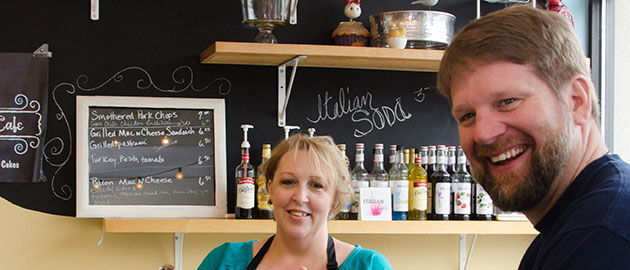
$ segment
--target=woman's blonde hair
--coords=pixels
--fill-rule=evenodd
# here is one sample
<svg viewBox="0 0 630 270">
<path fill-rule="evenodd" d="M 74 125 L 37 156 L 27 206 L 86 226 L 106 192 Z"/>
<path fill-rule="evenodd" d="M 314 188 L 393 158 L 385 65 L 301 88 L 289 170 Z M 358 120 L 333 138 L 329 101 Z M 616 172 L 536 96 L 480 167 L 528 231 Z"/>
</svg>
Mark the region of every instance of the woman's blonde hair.
<svg viewBox="0 0 630 270">
<path fill-rule="evenodd" d="M 477 67 L 500 61 L 532 66 L 535 73 L 550 86 L 558 98 L 562 101 L 560 90 L 574 75 L 580 74 L 586 77 L 591 91 L 591 113 L 595 121 L 599 124 L 599 109 L 598 96 L 592 83 L 589 66 L 573 28 L 565 18 L 557 13 L 533 8 L 529 5 L 519 5 L 500 10 L 492 13 L 468 24 L 457 34 L 447 49 L 442 59 L 438 74 L 438 89 L 452 104 L 451 89 L 452 82 L 463 72 L 467 72 Z"/>
<path fill-rule="evenodd" d="M 291 136 L 279 144 L 272 150 L 271 157 L 264 163 L 260 165 L 266 179 L 271 182 L 278 167 L 281 159 L 284 155 L 290 152 L 297 156 L 298 150 L 306 150 L 310 160 L 314 169 L 321 172 L 328 181 L 333 185 L 335 192 L 331 209 L 329 215 L 329 219 L 333 218 L 349 201 L 352 190 L 350 184 L 350 175 L 346 159 L 337 147 L 333 139 L 329 136 L 322 136 L 308 137 L 299 133 Z"/>
</svg>

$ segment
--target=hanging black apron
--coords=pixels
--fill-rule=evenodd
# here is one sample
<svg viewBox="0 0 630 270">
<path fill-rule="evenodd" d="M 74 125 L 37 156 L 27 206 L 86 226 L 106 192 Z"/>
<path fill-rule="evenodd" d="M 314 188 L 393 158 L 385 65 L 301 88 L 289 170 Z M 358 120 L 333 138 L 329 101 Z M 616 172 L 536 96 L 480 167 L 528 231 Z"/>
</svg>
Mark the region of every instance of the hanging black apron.
<svg viewBox="0 0 630 270">
<path fill-rule="evenodd" d="M 261 261 L 268 250 L 275 236 L 275 235 L 269 238 L 268 240 L 258 252 L 247 267 L 247 270 L 255 270 Z M 336 258 L 336 254 L 332 237 L 328 236 L 327 254 L 328 260 L 327 266 L 327 270 L 337 270 L 338 268 Z"/>
</svg>

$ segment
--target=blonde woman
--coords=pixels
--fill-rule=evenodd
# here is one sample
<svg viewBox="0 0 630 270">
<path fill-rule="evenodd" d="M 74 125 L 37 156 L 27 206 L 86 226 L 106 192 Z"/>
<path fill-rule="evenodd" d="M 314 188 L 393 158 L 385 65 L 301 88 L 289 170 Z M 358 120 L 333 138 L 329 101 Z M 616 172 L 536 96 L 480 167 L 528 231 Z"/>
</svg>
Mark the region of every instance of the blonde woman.
<svg viewBox="0 0 630 270">
<path fill-rule="evenodd" d="M 276 234 L 268 239 L 257 241 L 226 243 L 214 249 L 201 263 L 198 270 L 221 269 L 312 269 L 391 269 L 392 267 L 384 256 L 377 252 L 343 242 L 328 236 L 327 222 L 338 213 L 347 202 L 350 190 L 350 177 L 344 158 L 338 150 L 332 138 L 324 136 L 310 138 L 300 134 L 296 134 L 281 142 L 273 151 L 270 159 L 261 166 L 267 179 L 276 225 Z"/>
</svg>

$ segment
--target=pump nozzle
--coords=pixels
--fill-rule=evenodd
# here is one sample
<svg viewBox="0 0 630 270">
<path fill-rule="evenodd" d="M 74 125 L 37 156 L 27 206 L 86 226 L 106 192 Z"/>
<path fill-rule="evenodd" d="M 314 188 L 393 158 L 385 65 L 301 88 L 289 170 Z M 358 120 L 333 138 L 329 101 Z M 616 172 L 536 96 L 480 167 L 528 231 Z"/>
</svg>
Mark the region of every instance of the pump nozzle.
<svg viewBox="0 0 630 270">
<path fill-rule="evenodd" d="M 308 132 L 310 137 L 314 137 L 314 136 L 316 129 L 314 128 L 308 128 Z"/>
<path fill-rule="evenodd" d="M 300 127 L 298 126 L 292 126 L 286 125 L 283 127 L 285 134 L 285 140 L 288 139 L 290 131 L 291 130 L 296 129 L 300 129 Z"/>
<path fill-rule="evenodd" d="M 241 127 L 243 129 L 244 133 L 244 137 L 243 141 L 241 145 L 241 148 L 250 148 L 250 145 L 248 141 L 248 129 L 253 129 L 254 127 L 253 125 L 247 124 L 242 124 Z"/>
</svg>

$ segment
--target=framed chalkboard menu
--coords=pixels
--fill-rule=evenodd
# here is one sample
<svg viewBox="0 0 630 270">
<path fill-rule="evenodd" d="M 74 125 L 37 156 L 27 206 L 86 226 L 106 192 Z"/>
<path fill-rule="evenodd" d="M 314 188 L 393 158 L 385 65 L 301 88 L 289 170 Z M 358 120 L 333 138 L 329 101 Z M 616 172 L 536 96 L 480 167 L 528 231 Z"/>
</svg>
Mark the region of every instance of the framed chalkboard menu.
<svg viewBox="0 0 630 270">
<path fill-rule="evenodd" d="M 96 96 L 77 96 L 76 128 L 77 132 L 77 184 L 77 217 L 224 217 L 227 208 L 226 189 L 225 110 L 224 99 L 133 97 Z"/>
</svg>

